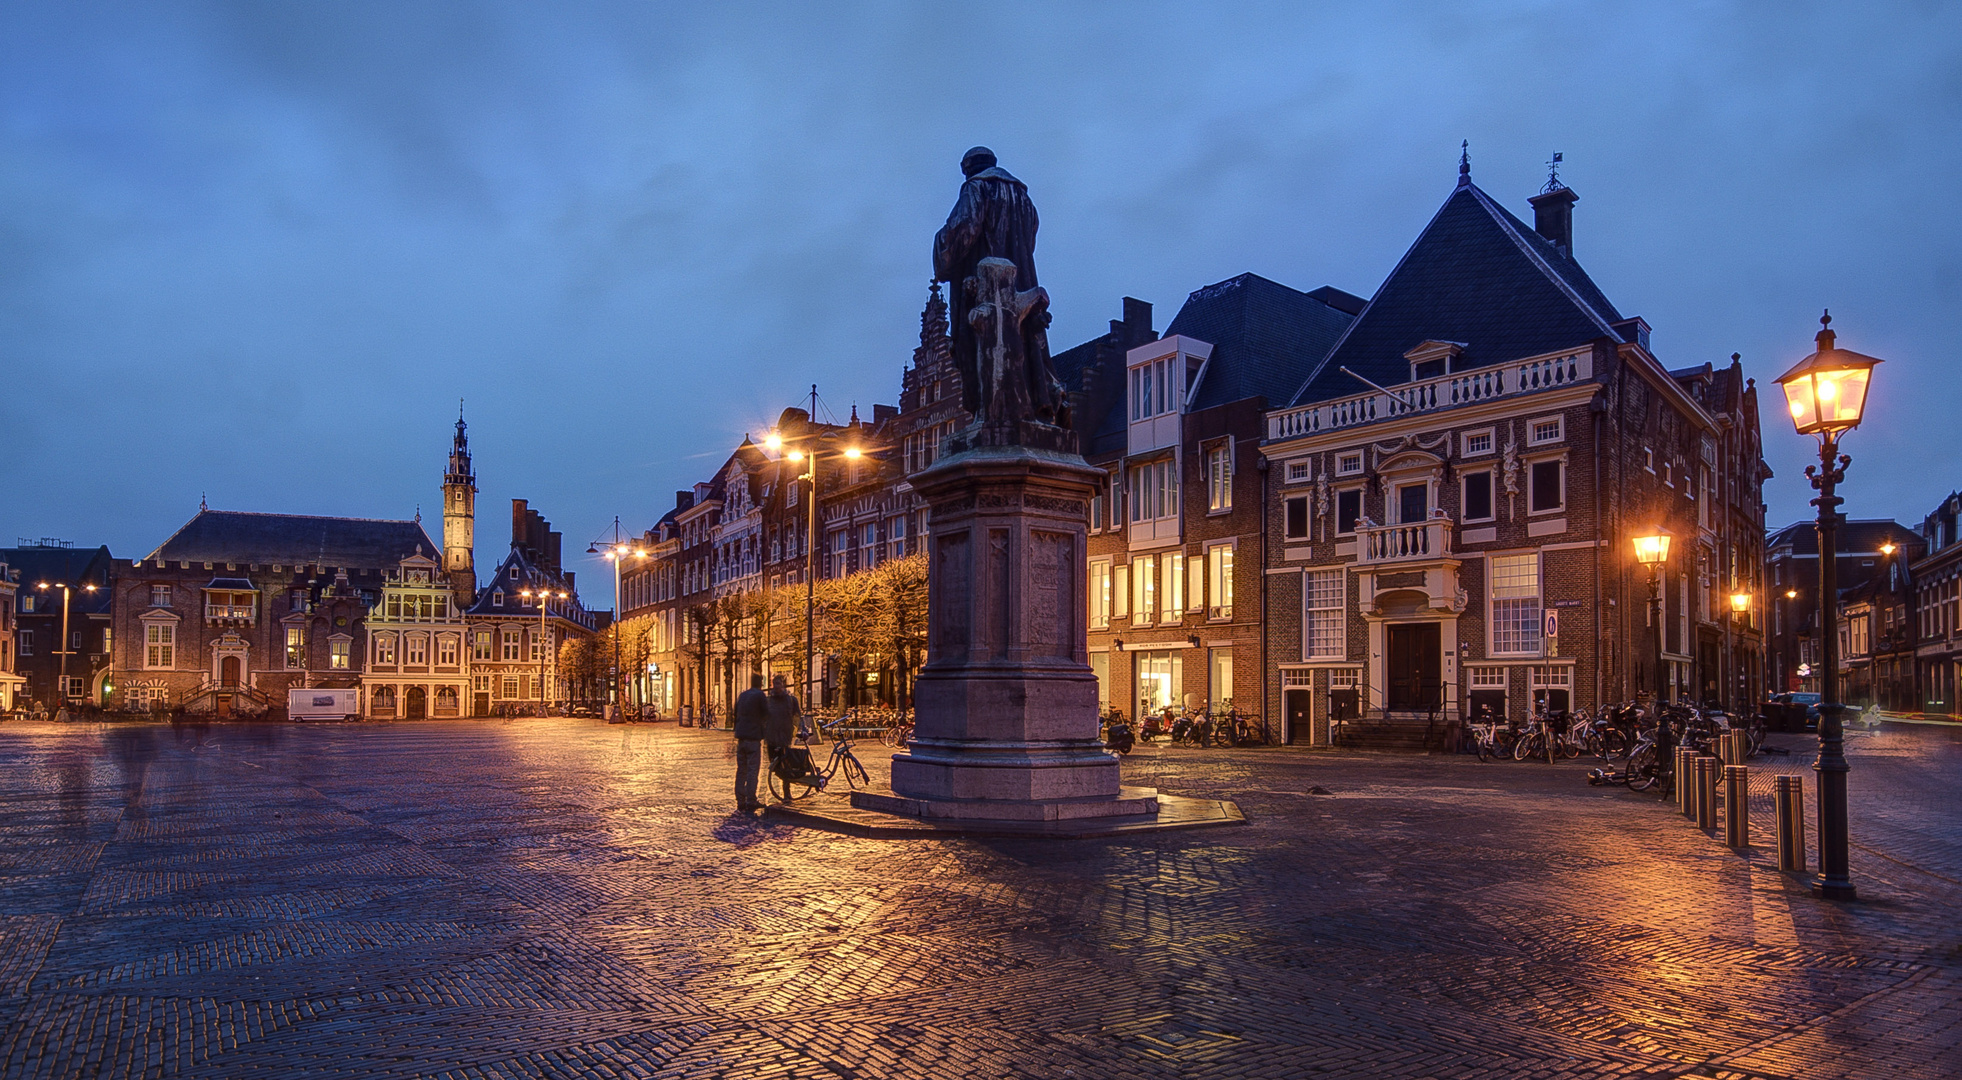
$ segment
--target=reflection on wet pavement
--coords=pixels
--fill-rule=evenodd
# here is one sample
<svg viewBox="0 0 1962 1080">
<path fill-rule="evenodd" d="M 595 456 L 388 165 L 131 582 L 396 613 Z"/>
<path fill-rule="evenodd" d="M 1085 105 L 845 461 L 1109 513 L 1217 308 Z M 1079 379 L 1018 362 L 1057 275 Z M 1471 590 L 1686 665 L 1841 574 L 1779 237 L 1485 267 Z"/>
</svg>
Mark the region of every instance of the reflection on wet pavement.
<svg viewBox="0 0 1962 1080">
<path fill-rule="evenodd" d="M 1648 797 L 1584 784 L 1587 760 L 1555 767 L 1453 758 L 1142 748 L 1126 760 L 1126 782 L 1241 802 L 1251 827 L 1082 841 L 866 840 L 733 814 L 733 749 L 724 733 L 566 720 L 309 727 L 254 725 L 0 726 L 0 1076 L 909 1076 L 1955 1076 L 1962 1053 L 1961 814 L 1954 782 L 1962 741 L 1949 730 L 1892 730 L 1853 742 L 1856 906 L 1827 906 L 1771 867 L 1769 835 L 1740 857 Z M 1768 802 L 1769 771 L 1810 772 L 1803 742 L 1763 762 L 1753 793 Z M 882 780 L 884 754 L 861 754 Z"/>
</svg>

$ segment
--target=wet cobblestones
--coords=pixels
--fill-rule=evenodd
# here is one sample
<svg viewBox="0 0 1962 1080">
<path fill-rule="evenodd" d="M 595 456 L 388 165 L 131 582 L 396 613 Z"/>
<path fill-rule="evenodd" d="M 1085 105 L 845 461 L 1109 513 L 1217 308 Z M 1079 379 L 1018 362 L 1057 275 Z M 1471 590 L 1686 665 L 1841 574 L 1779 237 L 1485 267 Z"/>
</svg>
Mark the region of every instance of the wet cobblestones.
<svg viewBox="0 0 1962 1080">
<path fill-rule="evenodd" d="M 1553 767 L 1447 758 L 1143 748 L 1126 760 L 1126 782 L 1240 802 L 1250 827 L 1078 841 L 864 840 L 730 814 L 733 749 L 723 733 L 561 721 L 360 726 L 0 727 L 0 1070 L 5 1077 L 1296 1077 L 1962 1077 L 1962 795 L 1962 738 L 1920 728 L 1852 739 L 1855 906 L 1825 905 L 1771 862 L 1770 773 L 1810 771 L 1806 743 L 1753 763 L 1753 850 L 1733 853 L 1654 797 L 1585 785 L 1586 760 Z M 885 753 L 861 748 L 879 778 Z"/>
</svg>

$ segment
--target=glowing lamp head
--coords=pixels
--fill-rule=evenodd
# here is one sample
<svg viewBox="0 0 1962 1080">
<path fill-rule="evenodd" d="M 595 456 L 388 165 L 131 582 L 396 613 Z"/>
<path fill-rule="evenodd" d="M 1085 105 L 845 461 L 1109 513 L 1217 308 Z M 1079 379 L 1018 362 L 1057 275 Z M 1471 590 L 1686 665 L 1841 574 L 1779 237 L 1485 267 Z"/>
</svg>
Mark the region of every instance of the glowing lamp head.
<svg viewBox="0 0 1962 1080">
<path fill-rule="evenodd" d="M 788 460 L 795 462 L 802 462 L 806 456 L 800 451 L 792 451 L 787 456 Z"/>
<path fill-rule="evenodd" d="M 1834 332 L 1829 329 L 1830 317 L 1822 314 L 1822 328 L 1815 337 L 1817 349 L 1777 380 L 1785 394 L 1789 414 L 1799 434 L 1831 434 L 1856 428 L 1861 421 L 1873 367 L 1882 361 L 1876 358 L 1836 348 Z"/>
<path fill-rule="evenodd" d="M 1797 589 L 1788 589 L 1785 594 L 1788 599 L 1796 599 L 1798 595 Z"/>
<path fill-rule="evenodd" d="M 1646 534 L 1633 537 L 1633 543 L 1636 560 L 1643 566 L 1658 566 L 1667 562 L 1672 537 L 1666 529 L 1658 528 Z"/>
<path fill-rule="evenodd" d="M 771 450 L 779 450 L 783 445 L 783 441 L 780 435 L 773 432 L 765 439 L 765 446 Z"/>
<path fill-rule="evenodd" d="M 849 447 L 844 452 L 845 456 L 850 459 L 857 459 L 861 457 L 862 453 L 860 449 L 856 447 Z"/>
<path fill-rule="evenodd" d="M 1881 552 L 1885 555 L 1891 556 L 1897 549 L 1895 544 L 1891 541 L 1887 541 L 1882 544 L 1880 548 Z"/>
<path fill-rule="evenodd" d="M 1743 613 L 1749 610 L 1751 597 L 1748 593 L 1741 592 L 1730 595 L 1730 603 L 1732 611 L 1738 613 Z"/>
</svg>

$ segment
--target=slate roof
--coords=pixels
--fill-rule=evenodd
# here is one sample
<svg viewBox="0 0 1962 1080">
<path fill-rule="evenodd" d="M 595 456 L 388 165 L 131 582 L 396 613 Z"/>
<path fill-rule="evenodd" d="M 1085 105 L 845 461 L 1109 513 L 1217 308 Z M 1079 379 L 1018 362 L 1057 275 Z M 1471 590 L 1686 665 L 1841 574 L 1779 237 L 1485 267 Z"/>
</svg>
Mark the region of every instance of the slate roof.
<svg viewBox="0 0 1962 1080">
<path fill-rule="evenodd" d="M 1339 370 L 1344 366 L 1378 383 L 1391 386 L 1411 381 L 1406 351 L 1427 340 L 1462 342 L 1467 347 L 1451 364 L 1454 371 L 1488 366 L 1577 346 L 1601 337 L 1620 338 L 1612 326 L 1623 318 L 1578 265 L 1467 180 L 1454 190 L 1332 352 L 1291 397 L 1291 406 L 1366 393 L 1367 386 Z"/>
<path fill-rule="evenodd" d="M 1364 301 L 1328 286 L 1307 294 L 1249 272 L 1193 291 L 1167 329 L 1166 336 L 1183 335 L 1214 345 L 1191 409 L 1195 411 L 1259 396 L 1272 406 L 1287 399 L 1353 322 L 1354 316 L 1341 307 L 1360 308 Z"/>
<path fill-rule="evenodd" d="M 568 592 L 569 600 L 552 604 L 550 615 L 583 625 L 591 624 L 591 613 L 585 610 L 575 588 L 568 588 L 564 574 L 552 574 L 534 562 L 528 549 L 513 547 L 478 592 L 465 614 L 492 617 L 511 617 L 519 614 L 536 619 L 538 608 L 520 594 L 527 589 L 542 588 Z M 504 602 L 501 606 L 493 603 L 494 593 L 502 595 Z M 513 567 L 519 571 L 515 580 L 510 576 Z"/>
<path fill-rule="evenodd" d="M 383 570 L 396 568 L 402 559 L 420 551 L 432 557 L 441 551 L 418 522 L 202 510 L 144 560 L 254 564 L 291 564 Z"/>
</svg>

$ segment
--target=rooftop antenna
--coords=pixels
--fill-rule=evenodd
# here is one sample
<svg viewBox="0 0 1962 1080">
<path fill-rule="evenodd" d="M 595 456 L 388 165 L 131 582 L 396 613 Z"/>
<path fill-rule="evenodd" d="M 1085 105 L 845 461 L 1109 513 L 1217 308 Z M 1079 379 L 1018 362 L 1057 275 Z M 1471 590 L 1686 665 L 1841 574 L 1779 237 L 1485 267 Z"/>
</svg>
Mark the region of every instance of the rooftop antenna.
<svg viewBox="0 0 1962 1080">
<path fill-rule="evenodd" d="M 1555 152 L 1548 163 L 1549 173 L 1549 179 L 1541 190 L 1541 194 L 1546 194 L 1561 190 L 1564 186 L 1558 178 L 1558 169 L 1563 160 L 1563 153 Z"/>
</svg>

